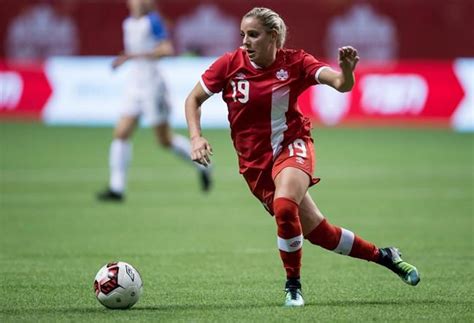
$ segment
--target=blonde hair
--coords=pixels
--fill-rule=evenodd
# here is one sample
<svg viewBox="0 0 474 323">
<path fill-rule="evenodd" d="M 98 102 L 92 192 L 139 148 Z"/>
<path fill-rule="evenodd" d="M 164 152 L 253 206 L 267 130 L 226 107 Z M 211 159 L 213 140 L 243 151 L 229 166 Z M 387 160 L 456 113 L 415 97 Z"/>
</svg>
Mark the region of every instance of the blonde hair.
<svg viewBox="0 0 474 323">
<path fill-rule="evenodd" d="M 262 7 L 255 7 L 244 15 L 243 19 L 244 18 L 254 17 L 258 19 L 266 30 L 268 32 L 275 31 L 277 34 L 277 48 L 281 48 L 284 46 L 286 38 L 287 30 L 286 24 L 283 20 L 277 13 L 270 9 Z"/>
</svg>

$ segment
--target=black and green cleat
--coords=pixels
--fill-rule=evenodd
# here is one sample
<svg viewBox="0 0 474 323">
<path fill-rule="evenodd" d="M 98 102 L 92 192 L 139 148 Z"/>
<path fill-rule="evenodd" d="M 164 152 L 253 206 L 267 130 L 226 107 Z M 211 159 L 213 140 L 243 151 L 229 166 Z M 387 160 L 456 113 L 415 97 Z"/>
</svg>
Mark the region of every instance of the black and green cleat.
<svg viewBox="0 0 474 323">
<path fill-rule="evenodd" d="M 417 285 L 420 281 L 420 275 L 416 267 L 402 260 L 401 256 L 402 256 L 398 249 L 394 247 L 389 247 L 385 248 L 379 248 L 380 256 L 378 263 L 381 265 L 386 267 L 391 270 L 395 273 L 406 283 L 412 286 Z"/>
</svg>

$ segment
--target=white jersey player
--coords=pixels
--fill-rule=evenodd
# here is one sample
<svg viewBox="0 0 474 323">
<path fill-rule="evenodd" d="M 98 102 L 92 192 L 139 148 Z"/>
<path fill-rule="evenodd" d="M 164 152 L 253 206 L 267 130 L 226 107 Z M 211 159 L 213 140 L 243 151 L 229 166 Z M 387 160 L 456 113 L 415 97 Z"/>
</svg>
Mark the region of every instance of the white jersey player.
<svg viewBox="0 0 474 323">
<path fill-rule="evenodd" d="M 110 179 L 108 188 L 97 195 L 99 199 L 105 201 L 123 201 L 126 184 L 126 178 L 128 165 L 131 159 L 131 143 L 129 139 L 136 128 L 140 117 L 142 116 L 148 119 L 160 144 L 191 163 L 196 167 L 199 172 L 202 190 L 209 191 L 211 184 L 210 169 L 192 162 L 190 155 L 190 142 L 186 137 L 173 133 L 169 124 L 169 119 L 171 106 L 165 82 L 159 71 L 157 64 L 158 59 L 165 56 L 173 55 L 174 50 L 161 17 L 153 8 L 153 0 L 127 0 L 130 16 L 125 19 L 122 26 L 123 30 L 125 52 L 117 57 L 112 64 L 114 70 L 129 60 L 130 67 L 124 102 L 120 118 L 115 128 L 113 140 L 110 147 L 109 159 L 110 173 Z"/>
<path fill-rule="evenodd" d="M 167 39 L 167 33 L 159 15 L 155 12 L 151 12 L 147 14 L 139 17 L 130 16 L 123 21 L 123 28 L 125 55 L 129 57 L 135 55 L 137 56 L 128 63 L 130 66 L 127 85 L 126 102 L 122 114 L 128 116 L 135 116 L 143 114 L 153 126 L 167 121 L 170 110 L 170 104 L 166 87 L 157 65 L 156 55 L 144 56 L 141 54 L 146 53 L 154 54 L 154 50 L 161 47 L 163 52 L 160 55 L 165 55 L 168 50 L 171 55 L 172 50 Z"/>
</svg>

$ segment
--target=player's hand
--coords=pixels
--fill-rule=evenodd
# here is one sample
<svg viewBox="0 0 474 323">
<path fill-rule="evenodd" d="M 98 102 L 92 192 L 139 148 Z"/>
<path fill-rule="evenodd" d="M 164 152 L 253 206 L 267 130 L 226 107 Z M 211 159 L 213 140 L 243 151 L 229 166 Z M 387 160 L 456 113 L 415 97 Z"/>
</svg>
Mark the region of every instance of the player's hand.
<svg viewBox="0 0 474 323">
<path fill-rule="evenodd" d="M 113 60 L 112 65 L 112 69 L 116 69 L 126 62 L 130 57 L 127 55 L 123 54 L 118 56 Z"/>
<path fill-rule="evenodd" d="M 213 155 L 212 149 L 206 138 L 202 137 L 194 137 L 191 141 L 191 159 L 196 162 L 204 166 L 209 166 L 211 162 L 209 157 Z"/>
<path fill-rule="evenodd" d="M 351 46 L 346 46 L 339 48 L 339 65 L 342 70 L 343 71 L 350 72 L 354 71 L 358 62 L 360 58 L 359 57 L 356 49 Z"/>
</svg>

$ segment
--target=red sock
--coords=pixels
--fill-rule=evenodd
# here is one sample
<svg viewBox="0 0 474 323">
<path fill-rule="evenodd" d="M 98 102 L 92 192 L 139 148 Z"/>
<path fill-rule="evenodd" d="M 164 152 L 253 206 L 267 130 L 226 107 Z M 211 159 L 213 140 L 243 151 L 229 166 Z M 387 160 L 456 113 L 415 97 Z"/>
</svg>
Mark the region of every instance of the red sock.
<svg viewBox="0 0 474 323">
<path fill-rule="evenodd" d="M 276 221 L 278 228 L 278 247 L 280 251 L 280 255 L 288 278 L 300 278 L 300 273 L 302 253 L 302 247 L 303 239 L 301 226 L 298 213 L 298 204 L 292 200 L 285 198 L 278 198 L 274 200 L 273 207 Z"/>
<path fill-rule="evenodd" d="M 330 224 L 325 218 L 316 228 L 305 237 L 307 239 L 313 244 L 318 245 L 324 248 L 340 254 L 375 262 L 379 259 L 379 253 L 378 249 L 375 245 L 360 238 L 350 231 Z"/>
</svg>

